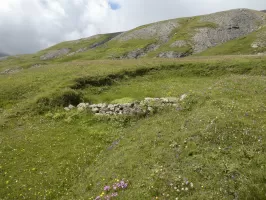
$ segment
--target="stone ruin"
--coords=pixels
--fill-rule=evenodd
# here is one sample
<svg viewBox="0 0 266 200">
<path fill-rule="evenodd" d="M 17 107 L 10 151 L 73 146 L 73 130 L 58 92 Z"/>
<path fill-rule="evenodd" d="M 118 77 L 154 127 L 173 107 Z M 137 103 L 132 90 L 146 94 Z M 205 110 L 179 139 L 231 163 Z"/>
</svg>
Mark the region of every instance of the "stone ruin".
<svg viewBox="0 0 266 200">
<path fill-rule="evenodd" d="M 109 115 L 107 116 L 114 115 L 139 115 L 153 113 L 157 110 L 164 107 L 173 107 L 177 109 L 180 109 L 179 104 L 179 102 L 183 101 L 187 96 L 186 93 L 179 98 L 174 97 L 158 98 L 145 98 L 144 100 L 140 101 L 136 101 L 131 103 L 115 104 L 107 104 L 105 103 L 97 104 L 81 103 L 77 105 L 77 107 L 70 105 L 69 106 L 64 108 L 67 112 L 74 109 L 78 109 L 76 110 L 81 111 L 89 110 L 96 115 L 100 116 L 101 115 Z"/>
</svg>

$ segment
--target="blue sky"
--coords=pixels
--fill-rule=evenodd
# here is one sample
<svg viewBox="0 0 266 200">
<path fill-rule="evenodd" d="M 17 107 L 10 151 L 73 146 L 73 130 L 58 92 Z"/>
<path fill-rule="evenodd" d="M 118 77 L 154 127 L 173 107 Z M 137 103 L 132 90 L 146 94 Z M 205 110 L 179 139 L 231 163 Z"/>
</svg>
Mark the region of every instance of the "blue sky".
<svg viewBox="0 0 266 200">
<path fill-rule="evenodd" d="M 121 8 L 120 4 L 116 2 L 110 1 L 108 3 L 112 10 L 117 10 Z"/>
</svg>

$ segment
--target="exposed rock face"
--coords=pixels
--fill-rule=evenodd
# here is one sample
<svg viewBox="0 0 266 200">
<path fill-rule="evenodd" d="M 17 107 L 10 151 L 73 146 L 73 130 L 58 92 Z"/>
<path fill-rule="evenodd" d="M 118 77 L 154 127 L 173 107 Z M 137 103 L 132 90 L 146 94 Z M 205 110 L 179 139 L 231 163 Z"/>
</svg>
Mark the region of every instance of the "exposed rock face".
<svg viewBox="0 0 266 200">
<path fill-rule="evenodd" d="M 109 41 L 115 37 L 119 35 L 124 32 L 116 32 L 118 33 L 114 33 L 110 34 L 110 37 L 106 38 L 106 39 L 99 42 L 97 42 L 87 47 L 85 47 L 81 48 L 74 52 L 69 53 L 67 56 L 72 56 L 78 53 L 84 52 L 89 50 L 92 49 L 96 48 L 105 44 Z M 88 38 L 84 38 L 76 41 L 76 43 L 79 43 L 84 41 L 89 40 L 99 39 L 101 35 L 95 35 L 97 36 L 92 36 Z"/>
<path fill-rule="evenodd" d="M 156 44 L 153 44 L 149 45 L 146 47 L 142 49 L 138 49 L 128 53 L 128 54 L 122 57 L 123 58 L 133 59 L 134 57 L 134 59 L 143 57 L 144 56 L 148 53 L 152 51 L 154 51 L 160 47 L 161 46 Z"/>
<path fill-rule="evenodd" d="M 183 47 L 187 45 L 187 42 L 183 40 L 180 40 L 176 41 L 169 46 L 171 47 Z"/>
<path fill-rule="evenodd" d="M 94 113 L 96 115 L 137 115 L 153 113 L 157 110 L 166 106 L 174 107 L 178 109 L 179 111 L 179 102 L 183 101 L 187 96 L 188 95 L 183 95 L 179 98 L 172 97 L 164 98 L 146 98 L 142 101 L 137 101 L 132 103 L 116 104 L 105 104 L 107 103 L 95 104 L 90 105 L 87 103 L 80 103 L 77 107 L 78 111 L 83 111 L 87 109 Z M 74 106 L 70 105 L 69 106 L 64 108 L 67 111 L 74 109 Z"/>
<path fill-rule="evenodd" d="M 194 48 L 194 53 L 198 53 L 203 51 L 209 48 L 228 41 L 234 39 L 244 36 L 258 29 L 261 25 L 261 24 L 265 23 L 265 15 L 261 13 L 245 9 L 238 9 L 236 10 L 232 10 L 224 12 L 217 13 L 201 17 L 201 22 L 212 22 L 218 25 L 218 28 L 199 28 L 198 31 L 193 38 Z"/>
<path fill-rule="evenodd" d="M 160 22 L 149 25 L 144 27 L 145 28 L 138 29 L 123 33 L 120 35 L 114 38 L 113 40 L 124 41 L 122 42 L 127 41 L 133 39 L 154 39 L 156 38 L 163 42 L 167 42 L 169 38 L 170 33 L 176 28 L 180 26 L 179 25 L 177 22 L 177 20 L 171 20 L 164 22 Z"/>
<path fill-rule="evenodd" d="M 70 51 L 71 50 L 67 48 L 63 48 L 63 49 L 56 50 L 49 52 L 46 54 L 40 57 L 41 60 L 49 60 L 53 59 L 58 58 L 69 53 Z"/>
</svg>

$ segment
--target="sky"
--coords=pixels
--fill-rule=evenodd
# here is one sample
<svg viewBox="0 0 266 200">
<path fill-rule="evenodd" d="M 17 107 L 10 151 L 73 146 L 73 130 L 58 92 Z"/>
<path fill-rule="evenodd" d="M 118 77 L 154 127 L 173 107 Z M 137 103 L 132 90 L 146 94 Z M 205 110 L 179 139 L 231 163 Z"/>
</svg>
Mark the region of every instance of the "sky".
<svg viewBox="0 0 266 200">
<path fill-rule="evenodd" d="M 71 40 L 87 37 L 98 34 L 122 31 L 126 31 L 141 25 L 157 21 L 174 18 L 199 15 L 237 8 L 247 8 L 259 10 L 266 9 L 266 0 L 5 0 L 0 2 L 0 52 L 4 52 L 12 55 L 19 54 L 33 53 L 62 41 Z"/>
</svg>

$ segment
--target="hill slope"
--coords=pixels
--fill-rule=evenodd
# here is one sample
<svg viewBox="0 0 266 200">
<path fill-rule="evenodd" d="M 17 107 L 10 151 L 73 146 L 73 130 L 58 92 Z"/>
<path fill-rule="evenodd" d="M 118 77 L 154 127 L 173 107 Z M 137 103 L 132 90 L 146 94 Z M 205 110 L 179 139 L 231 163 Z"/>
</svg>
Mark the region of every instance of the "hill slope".
<svg viewBox="0 0 266 200">
<path fill-rule="evenodd" d="M 247 9 L 236 9 L 207 15 L 169 20 L 141 26 L 135 29 L 122 33 L 115 33 L 99 35 L 74 41 L 70 41 L 61 43 L 32 55 L 23 55 L 9 58 L 4 62 L 0 62 L 0 68 L 2 71 L 11 71 L 43 65 L 50 63 L 58 63 L 81 59 L 85 60 L 106 59 L 151 58 L 159 57 L 166 58 L 173 58 L 184 57 L 192 55 L 216 55 L 241 54 L 254 54 L 263 53 L 265 49 L 264 39 L 265 31 L 266 13 Z M 213 52 L 212 47 L 217 47 Z"/>
<path fill-rule="evenodd" d="M 176 60 L 157 59 L 134 61 L 80 61 L 65 63 L 49 64 L 43 67 L 26 69 L 17 73 L 0 76 L 0 136 L 1 140 L 0 153 L 0 195 L 2 199 L 94 199 L 98 196 L 116 195 L 115 191 L 104 191 L 104 186 L 111 186 L 122 179 L 129 184 L 127 188 L 117 190 L 117 199 L 190 199 L 254 199 L 264 199 L 266 192 L 265 181 L 266 153 L 265 134 L 266 110 L 265 93 L 266 57 L 205 57 Z M 88 110 L 80 111 L 76 109 L 65 111 L 63 107 L 71 103 L 75 105 L 81 102 L 104 103 L 141 100 L 146 97 L 180 97 L 184 93 L 188 97 L 180 104 L 178 109 L 167 108 L 145 116 L 95 116 Z"/>
<path fill-rule="evenodd" d="M 262 12 L 245 9 L 237 9 L 228 11 L 202 16 L 169 20 L 142 26 L 132 30 L 122 33 L 115 37 L 110 41 L 108 41 L 104 47 L 86 52 L 83 56 L 86 56 L 91 59 L 95 58 L 129 58 L 152 57 L 182 57 L 201 52 L 209 48 L 226 42 L 238 38 L 245 36 L 257 30 L 265 25 L 265 19 L 266 15 Z"/>
<path fill-rule="evenodd" d="M 105 34 L 75 41 L 65 42 L 31 55 L 11 56 L 0 62 L 0 200 L 23 199 L 98 199 L 138 200 L 155 199 L 167 200 L 186 199 L 190 200 L 201 199 L 266 199 L 266 193 L 266 125 L 266 56 L 261 55 L 199 56 L 212 54 L 256 54 L 264 51 L 263 43 L 264 23 L 264 14 L 256 11 L 238 9 L 209 15 L 182 19 L 175 19 L 143 26 L 124 33 Z M 122 105 L 132 110 L 135 105 L 146 112 L 133 111 L 130 115 L 125 114 Z M 164 103 L 158 107 L 156 102 L 142 103 L 145 98 L 148 102 L 152 99 L 163 99 Z M 156 57 L 177 57 L 189 56 L 181 59 L 165 59 Z M 101 114 L 98 107 L 114 112 Z M 124 59 L 129 57 L 144 58 L 137 60 Z M 170 99 L 175 99 L 174 105 L 169 106 Z M 258 43 L 255 49 L 254 41 Z"/>
</svg>

